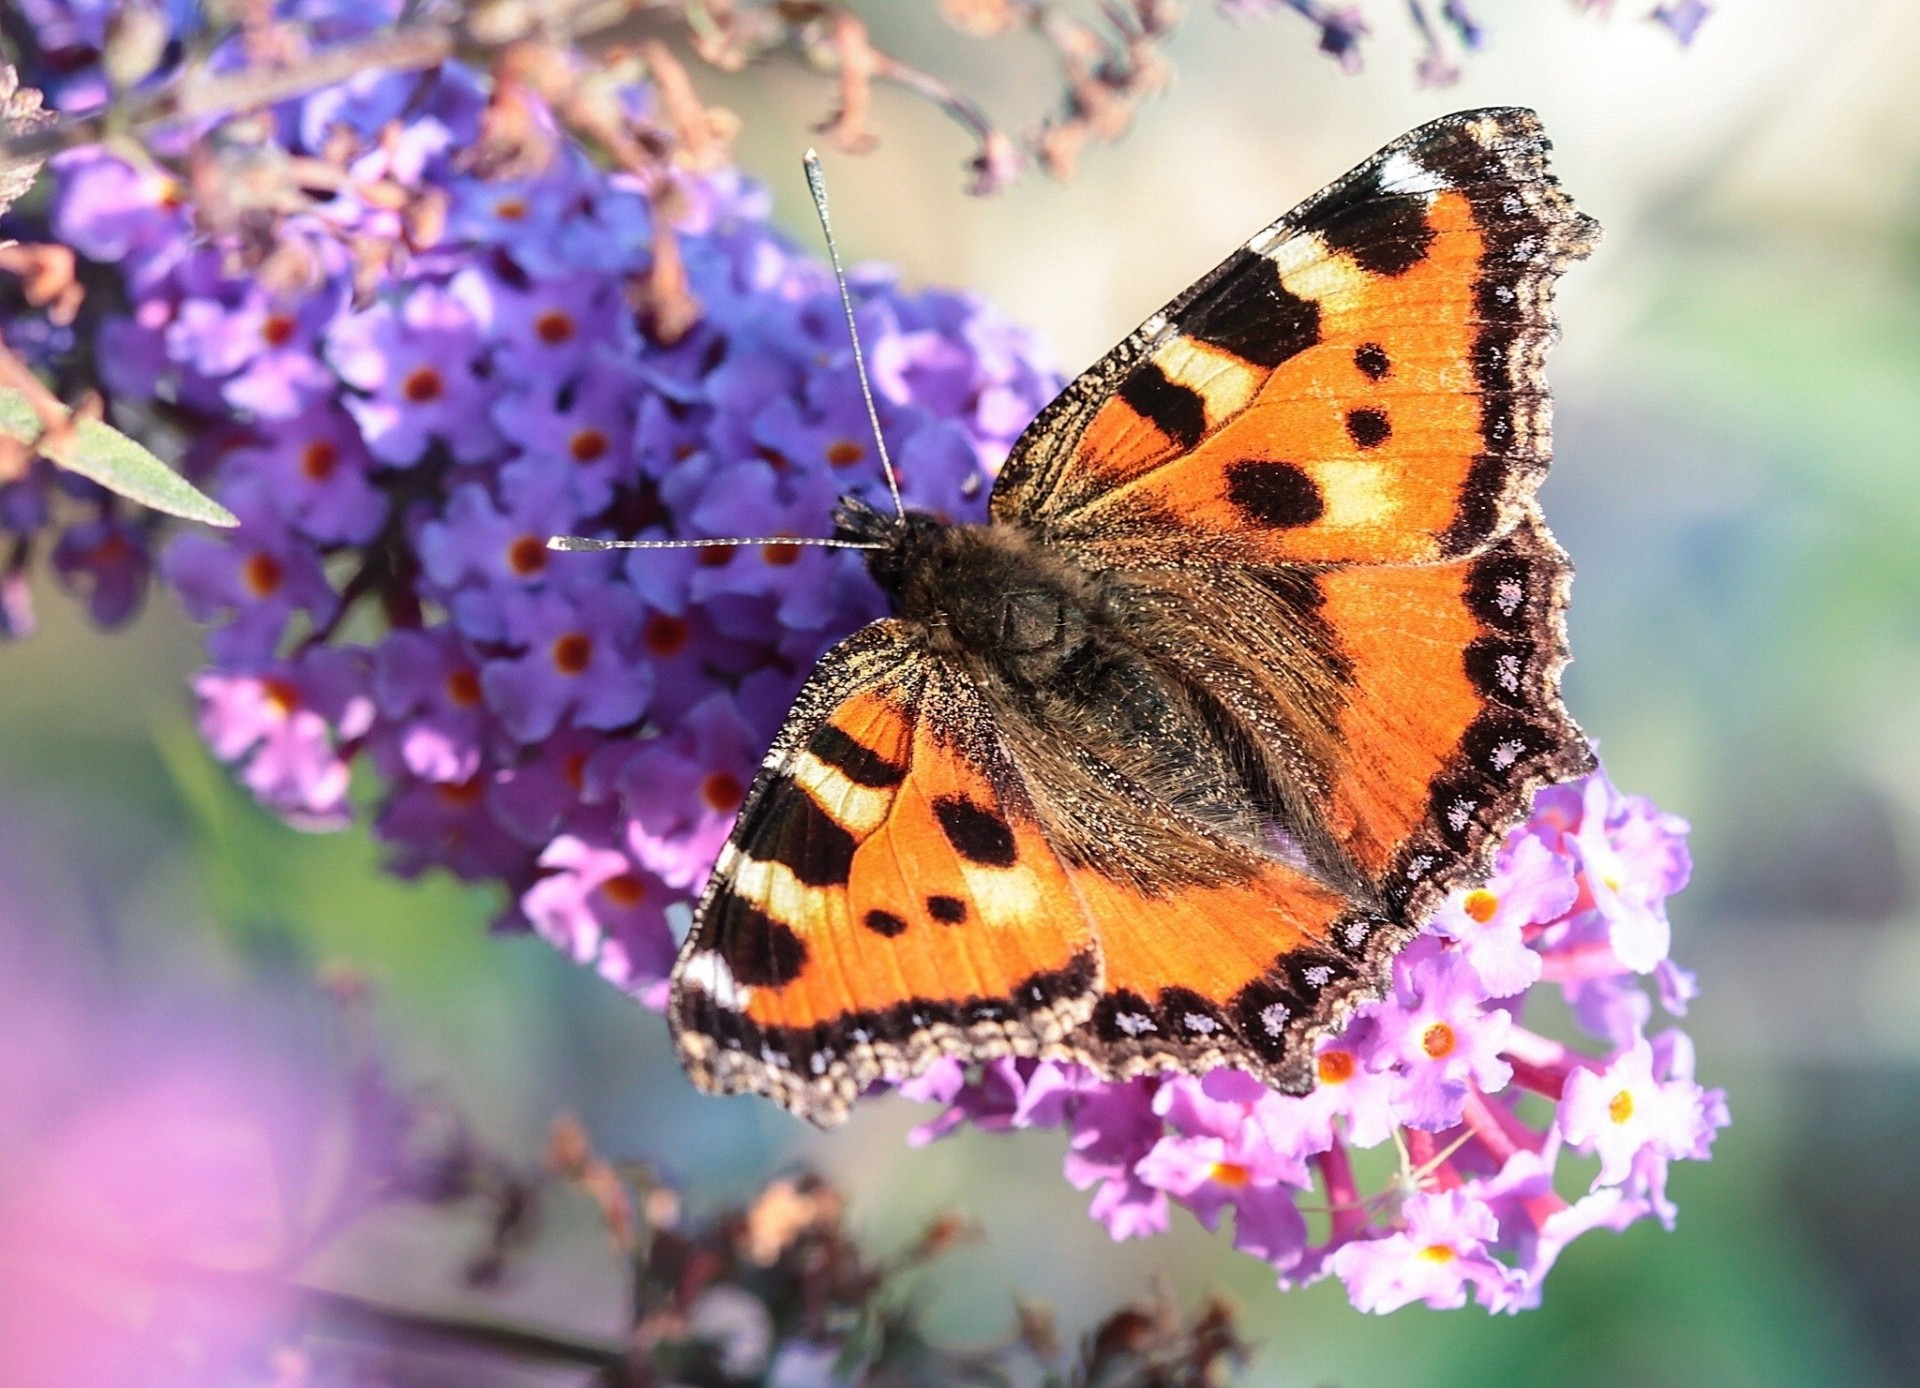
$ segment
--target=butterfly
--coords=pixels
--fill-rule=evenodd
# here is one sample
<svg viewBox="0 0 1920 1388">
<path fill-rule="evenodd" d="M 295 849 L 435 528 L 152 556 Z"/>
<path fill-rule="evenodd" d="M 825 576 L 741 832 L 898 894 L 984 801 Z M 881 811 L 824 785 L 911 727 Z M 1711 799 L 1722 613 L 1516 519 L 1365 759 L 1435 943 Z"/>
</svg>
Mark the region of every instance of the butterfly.
<svg viewBox="0 0 1920 1388">
<path fill-rule="evenodd" d="M 1559 189 L 1533 112 L 1491 108 L 1443 117 L 1404 136 L 1258 234 L 1070 384 L 1023 433 L 996 479 L 984 525 L 841 500 L 836 537 L 859 546 L 892 611 L 827 652 L 799 692 L 714 867 L 671 978 L 669 1017 L 681 1059 L 700 1089 L 763 1094 L 822 1127 L 840 1123 L 868 1087 L 917 1075 L 942 1057 L 1044 1056 L 1112 1077 L 1235 1066 L 1290 1094 L 1312 1087 L 1316 1043 L 1389 985 L 1393 958 L 1454 886 L 1478 878 L 1538 787 L 1591 769 L 1590 749 L 1559 697 L 1570 567 L 1534 501 L 1550 459 L 1550 403 L 1542 369 L 1557 275 L 1591 248 L 1599 230 Z"/>
</svg>

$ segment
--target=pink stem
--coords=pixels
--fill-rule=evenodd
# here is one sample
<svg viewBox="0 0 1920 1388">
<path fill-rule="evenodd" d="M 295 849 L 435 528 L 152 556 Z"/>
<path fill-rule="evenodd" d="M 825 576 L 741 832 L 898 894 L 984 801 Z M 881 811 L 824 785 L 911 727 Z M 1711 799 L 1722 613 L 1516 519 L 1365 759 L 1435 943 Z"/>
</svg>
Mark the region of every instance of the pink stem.
<svg viewBox="0 0 1920 1388">
<path fill-rule="evenodd" d="M 1346 1148 L 1336 1136 L 1330 1149 L 1315 1155 L 1314 1160 L 1322 1176 L 1331 1210 L 1331 1244 L 1336 1245 L 1349 1241 L 1364 1231 L 1369 1221 L 1366 1211 L 1362 1206 Z"/>
<path fill-rule="evenodd" d="M 1562 983 L 1583 981 L 1614 976 L 1628 972 L 1607 943 L 1589 943 L 1567 949 L 1542 952 L 1542 980 Z"/>
</svg>

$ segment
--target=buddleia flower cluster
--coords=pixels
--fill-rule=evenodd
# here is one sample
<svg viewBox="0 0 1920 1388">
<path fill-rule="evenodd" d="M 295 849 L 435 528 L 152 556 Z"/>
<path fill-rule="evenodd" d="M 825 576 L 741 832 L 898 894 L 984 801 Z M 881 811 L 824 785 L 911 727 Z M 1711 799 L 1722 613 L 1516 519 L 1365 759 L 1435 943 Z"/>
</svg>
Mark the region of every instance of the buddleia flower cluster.
<svg viewBox="0 0 1920 1388">
<path fill-rule="evenodd" d="M 276 222 L 270 273 L 233 237 L 205 236 L 171 175 L 99 147 L 54 160 L 53 229 L 125 298 L 89 344 L 115 405 L 160 415 L 190 441 L 184 466 L 241 519 L 237 530 L 182 532 L 159 557 L 161 574 L 206 632 L 211 664 L 195 681 L 205 741 L 263 803 L 303 828 L 346 825 L 354 765 L 379 772 L 374 826 L 403 874 L 435 868 L 507 886 L 506 924 L 528 926 L 623 987 L 656 1000 L 675 948 L 668 915 L 701 882 L 792 695 L 823 649 L 882 610 L 856 554 L 789 544 L 614 556 L 550 552 L 555 533 L 665 538 L 822 535 L 839 495 L 885 496 L 832 277 L 769 226 L 765 191 L 733 172 L 665 171 L 666 185 L 596 167 L 538 112 L 553 153 L 543 167 L 506 178 L 472 166 L 489 108 L 477 75 L 450 64 L 430 76 L 378 73 L 285 106 L 258 158 L 325 161 L 338 191 Z M 860 270 L 852 282 L 881 415 L 911 505 L 963 520 L 981 516 L 989 471 L 1058 382 L 1028 335 L 967 294 L 902 291 L 888 271 Z M 679 292 L 670 314 L 657 293 L 664 236 Z M 93 548 L 100 586 L 125 555 Z M 652 94 L 636 87 L 626 97 L 643 119 Z"/>
<path fill-rule="evenodd" d="M 531 930 L 651 1006 L 661 1006 L 677 937 L 767 744 L 817 656 L 883 608 L 856 555 L 794 544 L 615 554 L 550 552 L 552 534 L 661 539 L 824 535 L 841 494 L 881 501 L 883 488 L 832 279 L 769 224 L 765 192 L 730 168 L 670 163 L 611 171 L 588 157 L 536 100 L 515 107 L 518 158 L 498 159 L 499 96 L 472 70 L 448 62 L 427 73 L 371 72 L 279 107 L 247 130 L 249 166 L 304 169 L 294 205 L 210 229 L 170 165 L 98 146 L 53 161 L 52 232 L 84 258 L 90 308 L 68 349 L 93 363 L 117 413 L 166 425 L 188 442 L 182 465 L 240 519 L 235 530 L 181 532 L 158 559 L 161 576 L 207 632 L 209 666 L 194 680 L 205 741 L 263 804 L 302 828 L 336 828 L 365 813 L 401 874 L 438 870 L 503 887 L 502 927 Z M 1235 1242 L 1296 1283 L 1339 1274 L 1359 1305 L 1530 1305 L 1558 1249 L 1583 1229 L 1674 1215 L 1663 1185 L 1669 1160 L 1704 1156 L 1725 1107 L 1695 1083 L 1685 1036 L 1651 1029 L 1650 974 L 1668 1011 L 1683 1008 L 1692 981 L 1667 961 L 1664 899 L 1686 876 L 1681 825 L 1596 779 L 1545 793 L 1486 887 L 1458 896 L 1397 964 L 1394 992 L 1321 1052 L 1315 1093 L 1289 1099 L 1234 1073 L 1110 1084 L 1058 1065 L 1000 1061 L 972 1073 L 948 1063 L 904 1088 L 948 1106 L 923 1137 L 959 1126 L 1067 1128 L 1069 1174 L 1117 1238 L 1159 1231 L 1179 1203 L 1213 1226 L 1233 1208 Z M 851 279 L 879 408 L 908 504 L 960 522 L 981 519 L 994 467 L 1060 382 L 1033 338 L 972 295 L 906 289 L 871 267 Z M 1525 1025 L 1534 992 L 1563 990 L 1598 1046 L 1574 1050 Z M 147 551 L 139 533 L 82 549 L 98 592 Z M 1352 1154 L 1398 1142 L 1397 1172 L 1363 1190 Z M 1601 1158 L 1590 1190 L 1561 1195 L 1569 1150 Z M 658 93 L 633 84 L 618 99 L 636 129 L 653 119 Z M 337 34 L 380 15 L 324 6 Z M 1544 1126 L 1515 1103 L 1523 1093 L 1551 1101 Z"/>
<path fill-rule="evenodd" d="M 970 1071 L 949 1060 L 901 1088 L 910 1097 L 944 1105 L 914 1136 L 923 1144 L 968 1125 L 989 1130 L 1060 1127 L 1069 1135 L 1064 1174 L 1077 1188 L 1094 1190 L 1091 1212 L 1119 1240 L 1165 1232 L 1177 1205 L 1214 1230 L 1231 1211 L 1234 1246 L 1273 1265 L 1283 1287 L 1338 1276 L 1356 1308 L 1383 1313 L 1411 1303 L 1515 1312 L 1538 1304 L 1543 1279 L 1567 1243 L 1593 1228 L 1620 1230 L 1650 1215 L 1671 1229 L 1678 1213 L 1666 1190 L 1670 1163 L 1708 1158 L 1715 1132 L 1729 1122 L 1724 1095 L 1696 1082 L 1693 1043 L 1677 1027 L 1654 1028 L 1654 1008 L 1680 1016 L 1697 990 L 1693 976 L 1670 960 L 1666 900 L 1689 875 L 1684 822 L 1616 789 L 1601 771 L 1538 793 L 1530 819 L 1509 834 L 1485 885 L 1455 891 L 1394 964 L 1392 990 L 1317 1049 L 1315 1089 L 1300 1097 L 1277 1094 L 1239 1071 L 1107 1083 L 1070 1064 L 1002 1058 Z M 1584 1037 L 1572 1045 L 1532 1021 L 1557 991 Z"/>
</svg>

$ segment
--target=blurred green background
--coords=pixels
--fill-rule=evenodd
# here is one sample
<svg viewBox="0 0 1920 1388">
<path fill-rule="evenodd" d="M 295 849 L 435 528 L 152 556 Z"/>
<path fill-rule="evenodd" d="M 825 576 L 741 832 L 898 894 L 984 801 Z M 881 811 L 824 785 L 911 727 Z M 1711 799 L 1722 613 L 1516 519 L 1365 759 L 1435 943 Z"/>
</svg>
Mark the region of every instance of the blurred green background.
<svg viewBox="0 0 1920 1388">
<path fill-rule="evenodd" d="M 962 1337 L 1000 1332 L 1014 1288 L 1053 1299 L 1071 1327 L 1165 1272 L 1185 1297 L 1227 1289 L 1262 1349 L 1249 1381 L 1277 1385 L 1895 1385 L 1920 1376 L 1920 956 L 1913 876 L 1920 819 L 1920 16 L 1901 0 L 1727 0 L 1687 53 L 1624 4 L 1609 23 L 1559 4 L 1484 0 L 1494 42 L 1452 90 L 1416 90 L 1399 6 L 1381 2 L 1366 72 L 1341 76 L 1293 15 L 1237 27 L 1201 11 L 1173 47 L 1179 79 L 1119 147 L 1090 153 L 1072 186 L 1031 181 L 990 202 L 960 195 L 961 137 L 907 99 L 882 99 L 877 154 L 833 161 L 837 223 L 853 255 L 901 263 L 912 280 L 974 286 L 1043 332 L 1068 371 L 1083 365 L 1260 225 L 1418 120 L 1473 104 L 1532 104 L 1556 141 L 1560 177 L 1608 235 L 1564 287 L 1565 342 L 1552 359 L 1560 448 L 1546 510 L 1577 563 L 1570 701 L 1621 784 L 1692 820 L 1697 879 L 1675 905 L 1677 957 L 1700 971 L 1705 993 L 1691 1020 L 1704 1081 L 1729 1090 L 1734 1118 L 1711 1164 L 1676 1169 L 1680 1229 L 1588 1235 L 1563 1258 L 1540 1312 L 1497 1321 L 1475 1311 L 1358 1316 L 1335 1285 L 1280 1295 L 1262 1267 L 1179 1217 L 1173 1237 L 1113 1246 L 1059 1174 L 1059 1135 L 970 1136 L 914 1152 L 902 1140 L 919 1111 L 891 1100 L 823 1138 L 759 1101 L 701 1099 L 678 1076 L 662 1024 L 531 940 L 489 938 L 487 893 L 387 879 L 365 834 L 307 837 L 271 823 L 205 758 L 188 722 L 197 633 L 164 598 L 128 634 L 98 636 L 49 592 L 38 637 L 0 652 L 0 792 L 11 872 L 31 872 L 34 913 L 84 941 L 115 986 L 144 994 L 219 992 L 270 1007 L 284 981 L 324 964 L 351 964 L 379 983 L 383 1024 L 402 1070 L 455 1094 L 491 1141 L 532 1154 L 555 1113 L 578 1111 L 605 1151 L 652 1158 L 706 1207 L 803 1158 L 851 1192 L 855 1223 L 884 1248 L 905 1241 L 929 1212 L 959 1206 L 983 1220 L 990 1237 L 939 1266 L 925 1285 L 935 1328 Z M 419 1304 L 467 1304 L 610 1331 L 620 1290 L 592 1220 L 561 1218 L 507 1288 L 483 1300 L 455 1288 L 462 1239 L 428 1221 L 378 1220 L 341 1248 L 329 1277 Z M 772 182 L 787 224 L 809 236 L 796 155 L 831 94 L 818 82 L 760 73 L 702 84 L 745 119 L 741 161 Z M 1056 88 L 1046 66 L 870 6 L 881 42 L 955 79 L 1016 127 L 1031 123 Z"/>
</svg>

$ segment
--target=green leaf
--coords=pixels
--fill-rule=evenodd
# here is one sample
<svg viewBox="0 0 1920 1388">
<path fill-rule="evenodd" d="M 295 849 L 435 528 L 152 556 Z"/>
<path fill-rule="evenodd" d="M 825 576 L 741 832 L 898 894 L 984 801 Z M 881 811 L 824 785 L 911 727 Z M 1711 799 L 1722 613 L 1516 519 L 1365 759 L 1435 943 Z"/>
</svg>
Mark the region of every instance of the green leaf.
<svg viewBox="0 0 1920 1388">
<path fill-rule="evenodd" d="M 44 438 L 41 418 L 23 391 L 0 386 L 0 433 L 41 452 L 58 466 L 87 477 L 111 491 L 161 512 L 219 527 L 236 527 L 240 520 L 227 509 L 203 494 L 155 455 L 126 434 L 96 420 L 80 420 L 66 440 Z"/>
<path fill-rule="evenodd" d="M 0 386 L 0 432 L 42 453 L 58 466 L 83 475 L 114 492 L 159 511 L 221 527 L 238 526 L 238 517 L 199 491 L 134 439 L 97 420 L 80 420 L 66 439 L 45 438 L 40 416 L 24 392 Z"/>
</svg>

